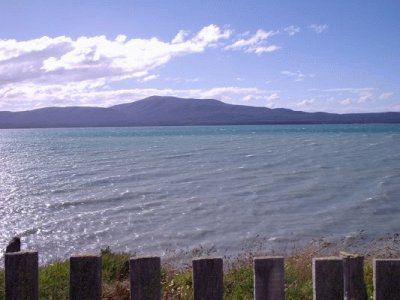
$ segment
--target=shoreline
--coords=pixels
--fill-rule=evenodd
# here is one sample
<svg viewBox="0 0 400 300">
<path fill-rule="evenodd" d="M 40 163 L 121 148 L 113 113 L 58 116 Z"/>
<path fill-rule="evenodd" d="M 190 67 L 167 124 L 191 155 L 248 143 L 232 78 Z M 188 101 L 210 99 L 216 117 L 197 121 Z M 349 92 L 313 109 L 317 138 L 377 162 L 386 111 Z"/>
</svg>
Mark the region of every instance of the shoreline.
<svg viewBox="0 0 400 300">
<path fill-rule="evenodd" d="M 312 275 L 312 259 L 318 257 L 338 256 L 345 249 L 338 245 L 314 242 L 303 248 L 292 249 L 291 254 L 285 256 L 285 291 L 287 300 L 312 299 L 313 286 Z M 253 261 L 255 257 L 270 256 L 276 256 L 280 253 L 265 253 L 256 248 L 244 251 L 237 256 L 227 257 L 222 257 L 224 262 L 224 299 L 253 299 Z M 113 252 L 109 247 L 101 250 L 103 293 L 102 299 L 106 300 L 121 299 L 129 299 L 129 259 L 138 255 L 121 252 Z M 192 299 L 193 290 L 192 267 L 189 263 L 177 262 L 177 257 L 172 256 L 161 258 L 161 273 L 162 299 L 175 299 L 188 300 Z M 69 260 L 58 260 L 39 268 L 40 297 L 46 299 L 67 299 L 68 295 L 69 269 Z M 364 253 L 357 253 L 364 256 L 365 260 L 364 271 L 364 279 L 369 298 L 373 293 L 373 277 L 372 258 L 400 258 L 400 241 L 398 234 L 394 234 L 391 238 L 386 239 L 386 247 L 377 248 L 373 245 Z M 211 253 L 204 249 L 197 249 L 186 255 L 191 256 L 190 260 L 199 257 L 210 257 Z M 0 268 L 0 298 L 4 297 L 4 269 Z"/>
</svg>

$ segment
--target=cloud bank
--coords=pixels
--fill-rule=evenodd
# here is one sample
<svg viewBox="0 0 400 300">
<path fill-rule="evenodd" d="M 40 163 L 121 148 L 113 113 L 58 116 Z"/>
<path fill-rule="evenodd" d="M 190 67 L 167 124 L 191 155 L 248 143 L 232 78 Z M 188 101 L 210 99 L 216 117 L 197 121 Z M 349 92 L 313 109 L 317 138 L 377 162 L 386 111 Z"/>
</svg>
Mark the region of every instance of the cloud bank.
<svg viewBox="0 0 400 300">
<path fill-rule="evenodd" d="M 73 39 L 67 36 L 51 37 L 45 36 L 40 38 L 23 41 L 19 41 L 12 39 L 0 40 L 0 110 L 22 110 L 54 105 L 58 106 L 73 105 L 97 105 L 104 106 L 122 102 L 127 100 L 131 101 L 152 94 L 174 94 L 179 96 L 203 97 L 216 97 L 221 94 L 216 91 L 226 91 L 225 96 L 219 98 L 227 99 L 233 95 L 225 88 L 198 90 L 174 90 L 162 89 L 149 91 L 145 89 L 114 89 L 110 88 L 111 83 L 129 79 L 133 79 L 143 83 L 158 79 L 159 75 L 153 72 L 163 66 L 176 57 L 201 53 L 210 48 L 216 48 L 223 51 L 242 50 L 249 53 L 260 54 L 278 50 L 279 46 L 266 44 L 266 40 L 274 34 L 272 31 L 265 31 L 261 29 L 246 39 L 241 39 L 233 35 L 233 30 L 211 24 L 192 34 L 187 31 L 180 30 L 171 41 L 163 41 L 155 37 L 146 39 L 130 39 L 124 35 L 119 35 L 112 39 L 102 36 L 87 37 L 83 36 Z M 129 95 L 130 99 L 125 99 L 123 95 Z"/>
<path fill-rule="evenodd" d="M 185 40 L 185 35 L 180 31 L 172 42 L 165 42 L 156 38 L 144 39 L 128 39 L 122 34 L 111 40 L 104 36 L 86 37 L 80 37 L 74 40 L 68 37 L 62 36 L 54 38 L 44 37 L 27 41 L 5 40 L 0 40 L 0 87 L 10 83 L 27 82 L 53 84 L 103 79 L 110 81 L 114 81 L 128 78 L 145 77 L 154 69 L 165 64 L 175 57 L 203 52 L 210 47 L 214 47 L 217 42 L 230 37 L 231 31 L 227 29 L 222 29 L 215 25 L 208 25 L 190 38 Z"/>
<path fill-rule="evenodd" d="M 276 45 L 267 45 L 267 39 L 276 34 L 274 31 L 269 31 L 267 32 L 261 29 L 259 29 L 255 34 L 247 38 L 243 38 L 238 40 L 231 44 L 225 47 L 225 50 L 242 50 L 249 53 L 261 54 L 267 52 L 273 52 L 279 49 L 280 47 Z"/>
<path fill-rule="evenodd" d="M 132 78 L 136 86 L 152 82 L 162 82 L 166 84 L 185 85 L 199 83 L 200 78 L 164 77 L 160 75 L 159 69 L 178 57 L 199 54 L 211 49 L 219 50 L 223 54 L 233 51 L 262 56 L 279 50 L 281 46 L 271 42 L 276 35 L 290 37 L 300 32 L 300 28 L 292 25 L 275 30 L 258 29 L 256 32 L 236 33 L 232 29 L 211 24 L 193 33 L 181 30 L 169 41 L 164 41 L 154 37 L 146 39 L 130 38 L 124 35 L 119 35 L 112 39 L 105 36 L 81 37 L 74 39 L 66 36 L 52 37 L 45 37 L 23 41 L 19 41 L 12 39 L 0 40 L 0 110 L 26 110 L 50 106 L 110 106 L 121 103 L 134 101 L 153 95 L 159 95 L 198 98 L 214 98 L 230 103 L 274 107 L 288 107 L 332 111 L 332 107 L 344 107 L 338 111 L 358 110 L 356 105 L 367 105 L 378 102 L 384 104 L 394 98 L 394 92 L 370 88 L 340 88 L 306 92 L 297 99 L 293 99 L 284 91 L 251 86 L 247 87 L 234 85 L 243 85 L 243 77 L 233 77 L 233 85 L 196 88 L 127 88 L 118 82 Z M 300 71 L 283 70 L 280 74 L 292 81 L 299 82 L 312 79 L 315 74 L 306 74 Z M 327 29 L 327 25 L 318 25 L 314 24 L 309 27 L 317 33 L 321 33 Z"/>
</svg>

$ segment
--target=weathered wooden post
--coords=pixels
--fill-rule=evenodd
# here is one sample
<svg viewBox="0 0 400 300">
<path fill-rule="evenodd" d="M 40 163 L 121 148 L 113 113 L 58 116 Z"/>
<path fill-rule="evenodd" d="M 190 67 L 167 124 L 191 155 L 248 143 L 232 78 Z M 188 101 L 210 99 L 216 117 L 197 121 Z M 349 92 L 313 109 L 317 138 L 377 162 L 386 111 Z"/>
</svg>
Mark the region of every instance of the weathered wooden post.
<svg viewBox="0 0 400 300">
<path fill-rule="evenodd" d="M 39 296 L 38 256 L 38 252 L 34 251 L 23 251 L 21 252 L 15 252 L 5 253 L 5 300 L 37 300 Z"/>
<path fill-rule="evenodd" d="M 253 259 L 254 289 L 254 300 L 284 300 L 284 257 L 258 257 Z"/>
<path fill-rule="evenodd" d="M 101 269 L 102 267 L 101 256 L 97 255 L 83 255 L 77 256 L 70 257 L 70 300 L 100 300 L 102 295 L 101 276 Z"/>
<path fill-rule="evenodd" d="M 223 300 L 223 262 L 222 258 L 197 258 L 192 260 L 193 272 L 193 280 L 194 300 Z"/>
<path fill-rule="evenodd" d="M 364 281 L 364 257 L 362 256 L 347 254 L 343 254 L 343 265 L 344 287 L 344 300 L 367 300 L 367 296 L 366 289 Z"/>
<path fill-rule="evenodd" d="M 131 300 L 160 300 L 161 296 L 161 262 L 160 257 L 136 257 L 130 259 L 130 286 Z"/>
<path fill-rule="evenodd" d="M 400 298 L 400 259 L 375 259 L 373 267 L 374 269 L 374 300 L 396 300 Z"/>
<path fill-rule="evenodd" d="M 312 274 L 313 278 L 313 300 L 333 300 L 344 299 L 344 294 L 343 263 L 342 259 L 338 257 L 325 257 L 321 258 L 313 258 Z"/>
</svg>

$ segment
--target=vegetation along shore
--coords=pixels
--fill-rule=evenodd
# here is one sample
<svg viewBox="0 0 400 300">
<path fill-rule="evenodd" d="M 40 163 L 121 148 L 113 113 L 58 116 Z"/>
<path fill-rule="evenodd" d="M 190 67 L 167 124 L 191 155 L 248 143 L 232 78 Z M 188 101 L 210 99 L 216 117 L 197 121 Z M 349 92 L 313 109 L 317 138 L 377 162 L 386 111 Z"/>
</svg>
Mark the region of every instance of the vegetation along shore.
<svg viewBox="0 0 400 300">
<path fill-rule="evenodd" d="M 289 250 L 285 250 L 285 298 L 290 300 L 307 299 L 312 299 L 313 295 L 312 268 L 312 259 L 316 257 L 339 256 L 344 251 L 356 252 L 365 257 L 364 278 L 369 300 L 373 294 L 373 277 L 372 258 L 400 258 L 400 240 L 398 234 L 391 234 L 373 241 L 369 241 L 369 246 L 364 246 L 362 233 L 360 236 L 353 240 L 350 244 L 344 240 L 334 243 L 322 240 L 314 241 L 300 247 L 292 246 Z M 168 253 L 162 260 L 161 275 L 162 299 L 193 299 L 192 265 L 190 263 L 190 258 L 211 256 L 214 250 L 199 247 L 190 251 L 175 253 Z M 253 299 L 253 258 L 261 256 L 283 254 L 271 252 L 267 253 L 262 251 L 262 243 L 252 245 L 253 249 L 243 249 L 242 253 L 234 257 L 224 256 L 224 299 Z M 114 252 L 109 248 L 101 249 L 102 265 L 102 280 L 103 284 L 102 299 L 129 299 L 129 257 L 136 257 L 135 253 Z M 69 261 L 56 261 L 39 268 L 40 299 L 68 299 L 69 291 Z M 5 278 L 4 270 L 0 270 L 0 300 L 5 298 L 4 282 Z"/>
</svg>

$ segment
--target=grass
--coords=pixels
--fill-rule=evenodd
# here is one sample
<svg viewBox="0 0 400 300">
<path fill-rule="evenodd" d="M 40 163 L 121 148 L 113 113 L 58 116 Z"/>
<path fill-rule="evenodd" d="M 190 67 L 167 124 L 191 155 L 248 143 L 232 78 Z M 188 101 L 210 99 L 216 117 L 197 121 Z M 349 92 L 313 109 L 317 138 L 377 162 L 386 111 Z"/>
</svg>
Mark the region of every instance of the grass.
<svg viewBox="0 0 400 300">
<path fill-rule="evenodd" d="M 329 244 L 322 242 L 318 242 L 293 250 L 285 259 L 285 294 L 287 300 L 305 300 L 312 299 L 312 258 L 317 256 L 336 255 L 345 248 L 337 244 Z M 245 251 L 235 258 L 225 257 L 224 262 L 224 299 L 230 300 L 239 299 L 253 299 L 253 282 L 252 261 L 255 256 L 265 255 L 259 246 L 255 251 Z M 103 299 L 112 300 L 129 300 L 129 266 L 128 262 L 130 254 L 113 252 L 108 248 L 101 250 L 102 258 Z M 190 264 L 176 263 L 177 258 L 172 255 L 163 259 L 163 264 L 161 273 L 162 287 L 162 300 L 193 300 L 192 279 L 191 268 Z M 59 300 L 68 299 L 69 261 L 59 261 L 39 268 L 40 288 L 40 299 L 55 299 Z M 369 299 L 372 299 L 373 289 L 372 257 L 400 257 L 400 240 L 398 236 L 386 239 L 386 247 L 372 248 L 359 253 L 365 255 L 365 281 Z M 210 255 L 210 250 L 198 248 L 188 253 L 190 257 Z M 4 271 L 0 271 L 0 299 L 4 299 Z"/>
</svg>

